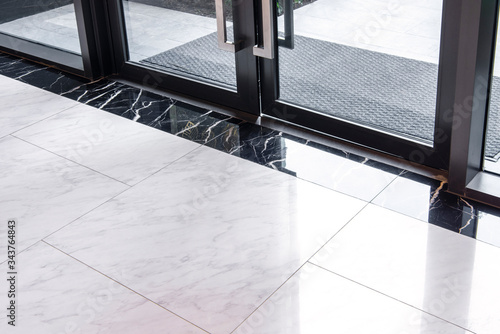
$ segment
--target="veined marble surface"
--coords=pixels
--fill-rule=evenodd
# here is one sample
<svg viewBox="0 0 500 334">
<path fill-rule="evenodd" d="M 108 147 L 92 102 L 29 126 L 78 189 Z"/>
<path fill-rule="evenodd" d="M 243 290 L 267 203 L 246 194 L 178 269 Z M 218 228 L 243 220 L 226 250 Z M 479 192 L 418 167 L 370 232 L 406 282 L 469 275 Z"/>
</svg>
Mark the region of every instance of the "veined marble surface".
<svg viewBox="0 0 500 334">
<path fill-rule="evenodd" d="M 23 128 L 69 108 L 79 105 L 77 102 L 63 97 L 48 95 L 47 92 L 41 89 L 27 85 L 15 80 L 0 80 L 0 99 L 1 103 L 0 114 L 0 138 Z"/>
<path fill-rule="evenodd" d="M 440 318 L 475 333 L 496 333 L 500 328 L 500 268 L 497 264 L 500 260 L 500 249 L 448 231 L 371 204 L 358 215 L 310 261 L 319 266 Z"/>
<path fill-rule="evenodd" d="M 70 332 L 81 328 L 84 333 L 115 332 L 220 333 L 329 333 L 333 332 L 420 333 L 499 333 L 498 248 L 432 225 L 435 224 L 498 246 L 499 211 L 446 193 L 446 184 L 312 142 L 189 105 L 108 80 L 91 83 L 0 54 L 0 71 L 18 80 L 0 77 L 0 85 L 26 87 L 23 81 L 85 104 L 63 110 L 57 106 L 62 97 L 45 92 L 40 99 L 53 101 L 55 112 L 35 113 L 22 131 L 14 121 L 5 125 L 7 135 L 0 139 L 0 187 L 0 211 L 5 214 L 3 220 L 18 218 L 20 281 L 20 333 L 32 333 L 35 326 L 42 333 Z M 78 131 L 96 127 L 100 120 L 112 120 L 116 129 L 101 148 L 89 152 L 88 163 L 93 162 L 95 168 L 105 167 L 97 156 L 108 161 L 116 153 L 116 162 L 124 163 L 127 149 L 134 156 L 138 143 L 159 133 L 131 121 L 140 122 L 193 141 L 191 153 L 169 164 L 146 180 L 128 186 L 102 174 L 11 135 L 20 135 L 52 150 L 83 138 Z M 156 149 L 145 148 L 139 153 L 147 161 L 161 160 Z M 333 188 L 359 198 L 375 196 L 376 205 L 342 194 Z M 182 140 L 161 132 L 171 143 Z M 1 280 L 0 289 L 6 291 L 6 280 Z M 131 158 L 128 163 L 139 168 L 139 163 Z M 167 144 L 164 149 L 167 156 L 173 146 Z M 360 188 L 360 179 L 372 183 Z"/>
<path fill-rule="evenodd" d="M 0 327 L 1 333 L 38 334 L 81 333 L 89 334 L 106 333 L 134 334 L 139 332 L 163 334 L 198 334 L 207 333 L 136 293 L 42 242 L 40 242 L 18 256 L 20 269 L 17 285 L 17 311 L 18 317 L 15 328 L 7 325 L 4 315 Z M 7 292 L 6 280 L 2 278 L 0 286 Z"/>
<path fill-rule="evenodd" d="M 18 251 L 23 250 L 102 204 L 130 187 L 122 183 L 74 163 L 26 142 L 8 135 L 0 140 L 0 150 L 1 154 L 0 165 L 0 207 L 1 219 L 5 222 L 9 219 L 14 218 L 18 220 L 19 231 Z M 0 240 L 6 240 L 7 224 L 1 223 L 0 228 Z M 0 245 L 0 252 L 6 254 L 6 244 L 2 241 Z"/>
<path fill-rule="evenodd" d="M 330 238 L 365 206 L 365 202 L 332 191 L 206 147 L 201 147 L 110 202 L 49 237 L 46 241 L 81 261 L 120 282 L 211 333 L 228 333 L 239 325 L 261 303 L 296 271 Z M 116 276 L 120 272 L 125 272 L 128 278 L 120 281 Z"/>
<path fill-rule="evenodd" d="M 467 200 L 446 192 L 447 184 L 347 152 L 313 142 L 285 133 L 242 121 L 213 111 L 196 107 L 140 89 L 105 79 L 92 82 L 26 61 L 0 54 L 0 73 L 17 80 L 120 116 L 190 140 L 320 185 L 376 204 L 464 235 L 482 240 L 500 247 L 500 214 L 500 210 Z M 18 119 L 7 114 L 7 118 Z M 320 165 L 315 161 L 324 161 Z"/>
</svg>

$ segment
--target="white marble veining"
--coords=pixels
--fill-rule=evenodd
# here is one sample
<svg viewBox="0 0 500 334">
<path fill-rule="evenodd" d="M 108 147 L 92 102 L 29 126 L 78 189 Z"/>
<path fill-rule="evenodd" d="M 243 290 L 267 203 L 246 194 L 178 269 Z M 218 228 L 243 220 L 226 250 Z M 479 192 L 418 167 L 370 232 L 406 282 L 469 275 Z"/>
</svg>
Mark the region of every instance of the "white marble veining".
<svg viewBox="0 0 500 334">
<path fill-rule="evenodd" d="M 206 147 L 201 147 L 190 154 L 48 238 L 47 242 L 156 302 L 211 333 L 230 333 L 258 306 L 356 214 L 367 203 Z M 126 273 L 126 278 L 121 279 L 116 276 L 121 272 Z"/>
<path fill-rule="evenodd" d="M 148 177 L 162 168 L 200 146 L 200 145 L 139 123 L 132 122 L 119 116 L 88 106 L 80 104 L 80 105 L 49 118 L 14 134 L 15 136 L 83 165 L 130 185 L 135 184 Z"/>
<path fill-rule="evenodd" d="M 106 333 L 134 334 L 139 333 L 196 334 L 205 332 L 161 307 L 101 274 L 44 243 L 40 242 L 18 256 L 19 264 L 19 272 L 17 286 L 17 314 L 16 327 L 8 326 L 3 313 L 0 325 L 0 332 L 22 334 L 58 334 L 81 333 L 89 334 Z M 3 276 L 1 282 L 2 291 L 7 291 Z M 2 303 L 7 300 L 2 292 Z"/>
<path fill-rule="evenodd" d="M 496 264 L 500 262 L 500 249 L 475 240 L 370 204 L 337 235 L 312 259 L 313 263 L 385 294 L 473 332 L 491 334 L 500 332 L 500 267 Z"/>
<path fill-rule="evenodd" d="M 18 252 L 52 233 L 125 190 L 128 186 L 62 158 L 54 154 L 13 137 L 9 136 L 0 139 L 0 150 L 1 154 L 0 165 L 0 221 L 0 254 L 6 254 L 6 221 L 11 218 L 17 219 L 19 228 Z"/>
<path fill-rule="evenodd" d="M 365 333 L 394 333 L 417 334 L 429 333 L 438 334 L 461 334 L 472 333 L 440 319 L 323 269 L 312 264 L 308 263 L 288 281 L 268 300 L 245 321 L 234 333 L 239 334 L 311 334 L 350 333 L 354 334 Z"/>
<path fill-rule="evenodd" d="M 5 136 L 57 113 L 74 106 L 78 105 L 78 103 L 69 99 L 52 94 L 40 89 L 10 78 L 0 76 L 0 138 Z"/>
</svg>

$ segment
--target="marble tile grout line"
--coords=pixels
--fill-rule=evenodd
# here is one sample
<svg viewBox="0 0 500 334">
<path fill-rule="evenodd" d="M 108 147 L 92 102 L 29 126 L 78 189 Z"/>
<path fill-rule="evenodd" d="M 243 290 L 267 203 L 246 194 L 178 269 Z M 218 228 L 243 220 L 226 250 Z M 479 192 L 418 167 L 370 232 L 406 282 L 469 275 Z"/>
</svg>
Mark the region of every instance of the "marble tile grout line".
<svg viewBox="0 0 500 334">
<path fill-rule="evenodd" d="M 358 285 L 368 289 L 386 297 L 408 306 L 414 309 L 432 316 L 452 325 L 471 333 L 477 334 L 478 333 L 471 330 L 449 321 L 436 315 L 405 302 L 366 285 L 328 269 L 312 262 L 307 261 L 309 264 L 319 268 L 328 272 L 335 275 L 352 282 Z"/>
<path fill-rule="evenodd" d="M 101 175 L 107 178 L 117 182 L 126 186 L 130 188 L 132 185 L 127 184 L 124 182 L 116 179 L 110 176 L 96 170 L 90 167 L 77 162 L 73 160 L 67 158 L 57 153 L 44 148 L 37 145 L 24 139 L 11 134 L 10 136 L 26 143 L 37 148 L 45 151 L 49 153 L 57 156 L 65 160 L 84 168 Z"/>
<path fill-rule="evenodd" d="M 21 128 L 17 129 L 13 132 L 7 134 L 3 136 L 0 136 L 0 139 L 10 136 L 8 135 L 16 137 L 13 135 L 18 132 L 28 128 L 36 124 L 40 123 L 49 119 L 64 112 L 77 107 L 79 106 L 76 104 L 73 106 L 71 106 L 64 109 L 60 111 L 53 114 L 49 115 L 46 117 L 38 120 Z"/>
<path fill-rule="evenodd" d="M 163 167 L 159 170 L 140 181 L 133 185 L 125 185 L 129 187 L 112 197 L 107 200 L 96 207 L 81 215 L 73 220 L 69 223 L 65 225 L 53 232 L 46 236 L 42 238 L 42 241 L 56 233 L 72 224 L 76 221 L 89 214 L 95 210 L 106 204 L 110 201 L 121 195 L 126 192 L 132 189 L 136 186 L 144 182 L 151 177 L 155 175 L 176 162 L 182 159 L 196 150 L 203 146 L 204 145 L 200 145 L 200 146 L 188 152 L 182 156 Z"/>
<path fill-rule="evenodd" d="M 175 316 L 200 329 L 208 333 L 209 332 L 193 323 L 179 315 L 161 305 L 129 287 L 118 281 L 112 278 L 101 272 L 95 268 L 78 259 L 63 251 L 55 246 L 44 240 L 38 241 L 44 243 L 57 251 L 74 260 L 87 267 L 97 273 L 116 283 L 130 291 L 135 294 L 143 298 L 156 305 Z M 29 247 L 33 247 L 33 245 Z"/>
<path fill-rule="evenodd" d="M 126 191 L 127 191 L 144 182 L 150 178 L 154 176 L 170 166 L 175 163 L 184 158 L 195 151 L 204 146 L 200 144 L 199 146 L 187 152 L 178 158 L 170 162 L 166 165 L 162 167 L 159 169 L 133 185 L 131 185 L 129 189 L 125 190 Z"/>
<path fill-rule="evenodd" d="M 373 197 L 369 202 L 370 203 L 371 203 L 381 194 L 392 184 L 400 177 L 400 174 L 396 175 L 395 176 L 395 177 L 382 189 L 374 196 Z"/>
<path fill-rule="evenodd" d="M 366 204 L 354 215 L 330 238 L 319 247 L 317 251 L 312 254 L 297 270 L 290 274 L 286 279 L 280 286 L 270 293 L 270 295 L 250 313 L 230 334 L 234 333 L 239 328 L 254 314 L 289 281 L 306 265 L 311 262 L 309 261 L 317 254 L 336 236 L 354 219 L 371 203 L 366 202 Z M 348 196 L 350 195 L 345 195 Z"/>
<path fill-rule="evenodd" d="M 43 237 L 39 240 L 35 242 L 31 245 L 22 250 L 17 254 L 19 254 L 27 250 L 35 245 L 39 242 L 40 242 L 49 237 L 56 233 L 72 224 L 78 220 L 104 205 L 118 196 L 131 189 L 130 185 L 129 188 L 124 190 L 120 192 L 114 196 L 108 199 L 97 206 L 82 214 L 68 223 L 49 234 Z M 2 262 L 3 263 L 6 261 Z"/>
</svg>

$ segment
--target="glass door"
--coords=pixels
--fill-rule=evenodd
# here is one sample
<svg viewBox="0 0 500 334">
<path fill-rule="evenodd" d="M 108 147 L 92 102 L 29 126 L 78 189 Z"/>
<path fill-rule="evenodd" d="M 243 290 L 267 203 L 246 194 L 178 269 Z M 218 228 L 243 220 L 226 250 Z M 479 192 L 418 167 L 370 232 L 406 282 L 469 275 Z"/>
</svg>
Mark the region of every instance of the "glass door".
<svg viewBox="0 0 500 334">
<path fill-rule="evenodd" d="M 420 164 L 446 169 L 448 162 L 442 151 L 448 149 L 450 122 L 437 116 L 436 111 L 443 107 L 444 100 L 438 96 L 438 87 L 442 86 L 447 78 L 440 76 L 440 60 L 443 8 L 443 0 L 424 0 L 410 1 L 404 0 L 356 1 L 334 0 L 279 0 L 275 15 L 277 30 L 276 60 L 261 62 L 264 73 L 277 73 L 275 77 L 264 75 L 263 88 L 264 114 L 402 157 Z"/>
<path fill-rule="evenodd" d="M 114 19 L 115 40 L 122 41 L 118 48 L 119 73 L 134 80 L 140 77 L 143 85 L 163 88 L 259 115 L 259 101 L 257 61 L 251 52 L 255 38 L 253 7 L 252 1 L 208 0 L 174 1 L 164 0 L 114 0 L 111 9 Z"/>
</svg>

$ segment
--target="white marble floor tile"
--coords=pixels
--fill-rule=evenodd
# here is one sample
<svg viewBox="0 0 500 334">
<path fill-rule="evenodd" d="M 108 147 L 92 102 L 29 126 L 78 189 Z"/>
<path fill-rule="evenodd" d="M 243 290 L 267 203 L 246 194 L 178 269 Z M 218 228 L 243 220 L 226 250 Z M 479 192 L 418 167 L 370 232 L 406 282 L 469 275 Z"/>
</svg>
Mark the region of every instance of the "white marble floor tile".
<svg viewBox="0 0 500 334">
<path fill-rule="evenodd" d="M 50 116 L 79 104 L 69 99 L 62 97 L 56 95 L 13 79 L 2 76 L 0 76 L 0 138 L 5 136 Z"/>
<path fill-rule="evenodd" d="M 290 140 L 285 140 L 287 156 L 286 163 L 288 168 L 295 172 L 297 177 L 322 185 L 334 190 L 369 202 L 373 199 L 390 184 L 398 176 L 361 163 L 360 163 L 332 154 L 327 154 L 321 150 L 305 146 Z M 312 164 L 316 161 L 321 161 L 321 164 Z"/>
<path fill-rule="evenodd" d="M 473 332 L 480 333 L 500 333 L 500 267 L 494 263 L 500 263 L 500 249 L 478 241 L 370 204 L 321 251 L 311 260 L 316 264 L 341 275 Z"/>
<path fill-rule="evenodd" d="M 162 168 L 200 146 L 200 145 L 150 127 L 140 124 L 92 107 L 81 104 L 73 108 L 65 111 L 27 128 L 14 134 L 15 136 L 83 165 L 130 185 L 136 184 Z"/>
<path fill-rule="evenodd" d="M 211 333 L 228 333 L 235 329 L 243 320 L 357 213 L 367 203 L 206 147 L 201 147 L 192 153 L 51 236 L 46 241 L 105 274 L 117 279 L 120 272 L 125 272 L 127 277 L 119 281 Z"/>
<path fill-rule="evenodd" d="M 393 333 L 420 334 L 424 333 L 461 334 L 471 333 L 461 328 L 386 296 L 316 266 L 308 263 L 242 324 L 234 333 L 239 334 L 257 333 L 262 334 L 311 334 L 350 333 L 354 334 L 363 333 Z"/>
<path fill-rule="evenodd" d="M 18 251 L 26 248 L 52 233 L 125 190 L 128 186 L 34 146 L 19 139 L 9 136 L 0 139 L 0 216 L 0 250 L 1 254 L 5 254 L 6 245 L 7 219 L 14 218 L 18 220 L 19 232 Z"/>
<path fill-rule="evenodd" d="M 402 177 L 398 177 L 373 200 L 372 203 L 377 205 L 406 215 L 427 222 L 429 219 L 429 209 L 431 205 L 431 200 L 433 193 L 431 186 L 409 179 Z"/>
<path fill-rule="evenodd" d="M 19 266 L 16 301 L 17 307 L 16 327 L 7 325 L 4 314 L 0 325 L 0 332 L 22 334 L 52 334 L 83 333 L 87 334 L 108 333 L 133 334 L 140 333 L 160 333 L 164 334 L 205 333 L 205 332 L 157 305 L 46 244 L 41 241 L 18 256 Z M 1 290 L 7 292 L 6 281 L 2 276 Z M 4 306 L 9 299 L 2 293 L 1 301 Z"/>
</svg>

